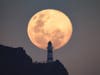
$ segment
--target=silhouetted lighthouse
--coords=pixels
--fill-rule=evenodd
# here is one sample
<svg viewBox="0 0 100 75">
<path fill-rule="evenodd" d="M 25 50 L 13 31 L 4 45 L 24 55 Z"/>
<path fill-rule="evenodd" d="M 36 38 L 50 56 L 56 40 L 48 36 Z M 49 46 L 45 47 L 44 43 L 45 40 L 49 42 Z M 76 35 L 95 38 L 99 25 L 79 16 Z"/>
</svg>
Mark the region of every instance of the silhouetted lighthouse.
<svg viewBox="0 0 100 75">
<path fill-rule="evenodd" d="M 47 62 L 52 62 L 53 60 L 53 47 L 51 42 L 49 40 L 47 50 Z"/>
</svg>

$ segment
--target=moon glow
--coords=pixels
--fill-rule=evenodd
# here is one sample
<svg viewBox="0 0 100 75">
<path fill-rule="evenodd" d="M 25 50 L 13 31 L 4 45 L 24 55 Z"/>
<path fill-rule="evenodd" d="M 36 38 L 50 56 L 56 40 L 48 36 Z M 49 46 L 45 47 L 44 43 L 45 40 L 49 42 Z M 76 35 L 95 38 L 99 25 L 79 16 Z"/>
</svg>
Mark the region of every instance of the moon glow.
<svg viewBox="0 0 100 75">
<path fill-rule="evenodd" d="M 50 9 L 45 9 L 47 10 L 43 10 L 38 12 L 34 15 L 33 15 L 28 24 L 28 28 L 27 31 L 29 38 L 33 44 L 39 48 L 46 50 L 47 46 L 49 41 L 51 41 L 54 48 L 53 49 L 55 50 L 62 47 L 63 46 L 68 43 L 69 39 L 71 38 L 72 32 L 72 24 L 70 20 L 67 15 L 66 15 L 62 12 L 58 10 Z"/>
</svg>

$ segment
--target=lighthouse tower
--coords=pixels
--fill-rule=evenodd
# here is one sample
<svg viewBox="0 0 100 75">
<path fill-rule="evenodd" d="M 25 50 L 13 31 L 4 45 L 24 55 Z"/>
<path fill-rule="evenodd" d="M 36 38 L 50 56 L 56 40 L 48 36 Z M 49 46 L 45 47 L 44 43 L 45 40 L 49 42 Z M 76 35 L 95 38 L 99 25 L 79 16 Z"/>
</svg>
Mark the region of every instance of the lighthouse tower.
<svg viewBox="0 0 100 75">
<path fill-rule="evenodd" d="M 52 62 L 53 60 L 53 47 L 51 42 L 49 40 L 47 50 L 47 62 Z"/>
</svg>

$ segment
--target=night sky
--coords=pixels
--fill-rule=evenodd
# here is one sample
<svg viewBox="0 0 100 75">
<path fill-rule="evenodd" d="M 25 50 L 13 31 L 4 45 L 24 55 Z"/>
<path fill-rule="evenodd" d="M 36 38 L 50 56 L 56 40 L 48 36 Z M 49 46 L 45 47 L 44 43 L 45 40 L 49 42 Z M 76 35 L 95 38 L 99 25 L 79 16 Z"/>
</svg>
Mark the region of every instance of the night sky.
<svg viewBox="0 0 100 75">
<path fill-rule="evenodd" d="M 62 62 L 69 72 L 70 75 L 100 75 L 100 0 L 0 0 L 0 44 L 12 47 L 23 47 L 26 51 L 29 56 L 34 60 L 32 61 L 37 61 L 42 62 L 46 61 L 46 51 L 40 49 L 34 46 L 30 41 L 27 34 L 27 29 L 28 23 L 31 17 L 37 12 L 44 9 L 56 9 L 60 10 L 69 16 L 72 22 L 73 26 L 73 33 L 72 37 L 68 43 L 68 44 L 58 50 L 54 52 L 54 59 L 58 59 Z"/>
</svg>

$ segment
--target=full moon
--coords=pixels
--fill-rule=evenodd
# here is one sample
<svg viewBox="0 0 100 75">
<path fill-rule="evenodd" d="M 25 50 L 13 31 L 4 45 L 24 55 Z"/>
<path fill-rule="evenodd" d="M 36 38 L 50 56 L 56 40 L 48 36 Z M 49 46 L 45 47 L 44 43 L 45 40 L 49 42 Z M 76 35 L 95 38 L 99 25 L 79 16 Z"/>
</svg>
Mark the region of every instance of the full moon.
<svg viewBox="0 0 100 75">
<path fill-rule="evenodd" d="M 40 11 L 33 15 L 28 24 L 27 32 L 29 37 L 29 38 L 34 45 L 41 49 L 42 49 L 46 50 L 47 48 L 48 42 L 51 41 L 53 46 L 53 50 L 54 50 L 58 49 L 62 47 L 66 44 L 67 44 L 70 38 L 71 38 L 72 32 L 72 24 L 68 16 L 66 15 L 62 12 L 58 10 L 50 9 L 47 9 Z"/>
</svg>

